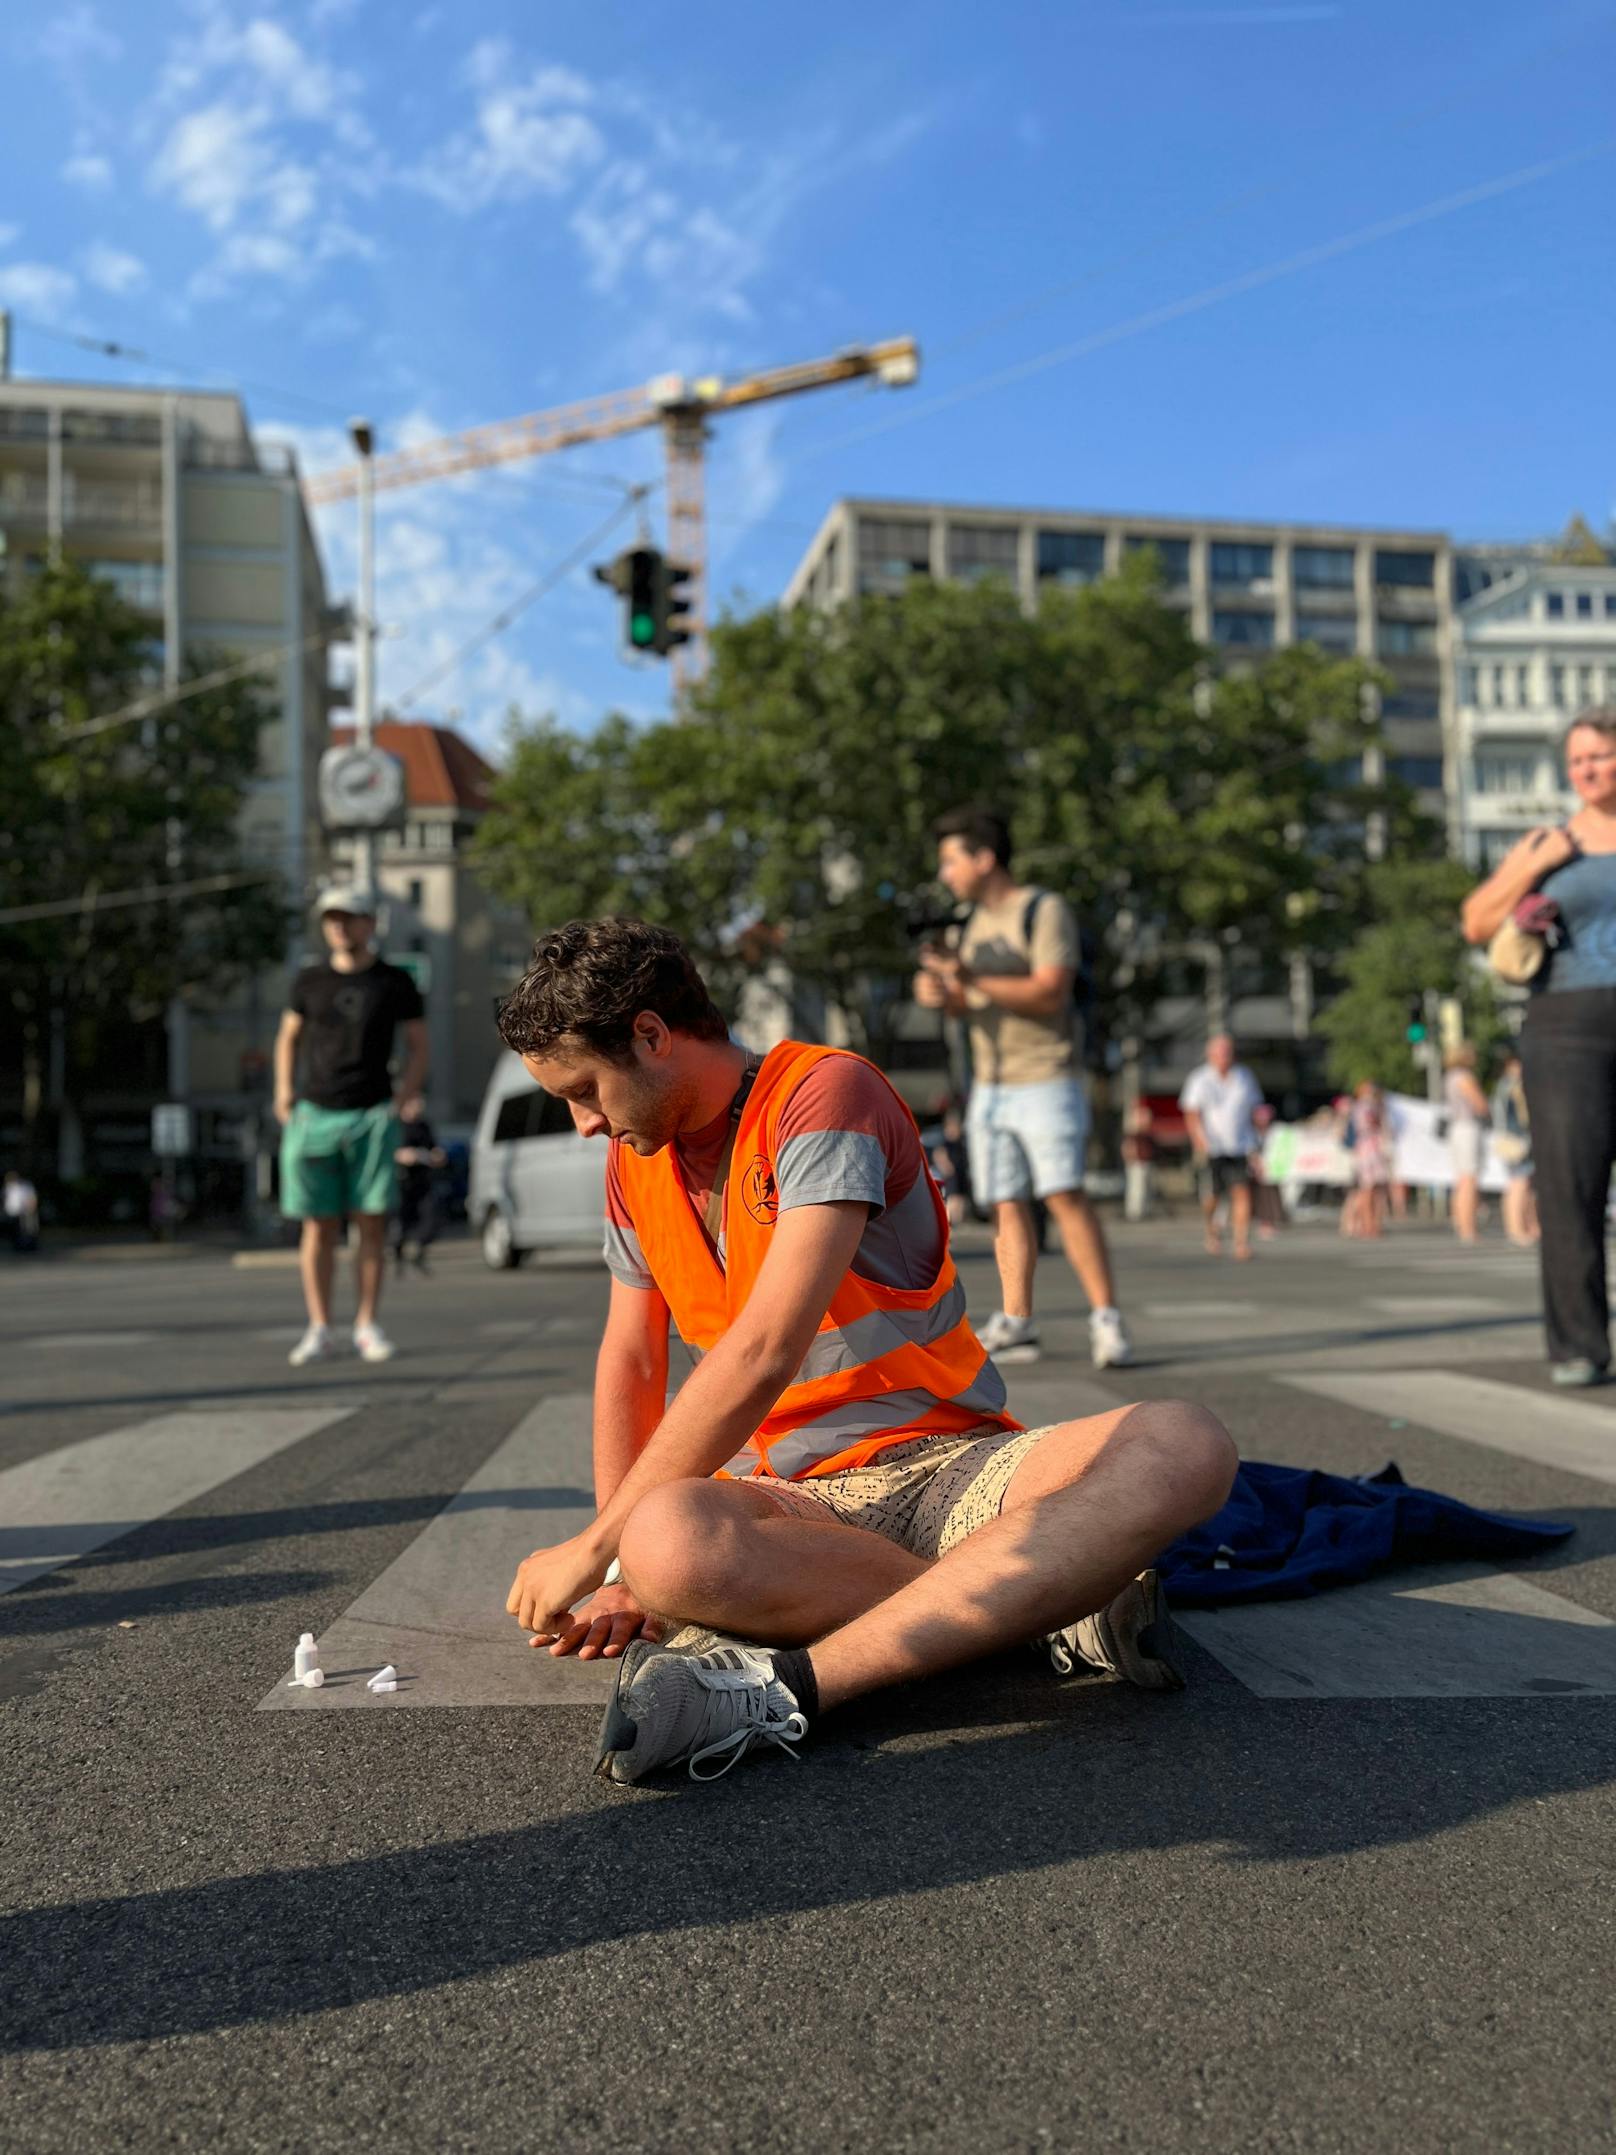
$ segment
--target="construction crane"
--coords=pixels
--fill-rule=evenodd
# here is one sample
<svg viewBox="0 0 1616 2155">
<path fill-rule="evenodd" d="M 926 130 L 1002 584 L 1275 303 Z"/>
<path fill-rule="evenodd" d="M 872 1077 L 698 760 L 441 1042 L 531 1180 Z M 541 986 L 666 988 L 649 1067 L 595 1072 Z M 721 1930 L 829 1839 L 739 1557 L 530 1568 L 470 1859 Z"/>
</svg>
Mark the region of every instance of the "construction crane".
<svg viewBox="0 0 1616 2155">
<path fill-rule="evenodd" d="M 914 338 L 902 338 L 866 346 L 849 347 L 827 358 L 773 368 L 738 378 L 660 376 L 640 387 L 478 427 L 372 458 L 370 476 L 375 490 L 404 487 L 659 427 L 667 459 L 667 555 L 690 571 L 692 641 L 675 658 L 700 671 L 706 632 L 704 454 L 712 419 L 719 414 L 865 377 L 893 387 L 912 385 L 919 373 L 919 350 Z M 303 493 L 312 506 L 349 499 L 359 493 L 361 466 L 353 465 L 306 478 Z"/>
</svg>

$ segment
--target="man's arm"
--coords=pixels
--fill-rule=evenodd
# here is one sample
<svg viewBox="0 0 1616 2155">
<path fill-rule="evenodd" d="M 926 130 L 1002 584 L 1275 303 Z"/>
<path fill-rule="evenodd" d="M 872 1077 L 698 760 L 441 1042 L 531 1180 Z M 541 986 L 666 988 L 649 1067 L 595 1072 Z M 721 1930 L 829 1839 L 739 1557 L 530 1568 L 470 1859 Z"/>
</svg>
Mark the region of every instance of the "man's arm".
<svg viewBox="0 0 1616 2155">
<path fill-rule="evenodd" d="M 397 1112 L 404 1121 L 418 1119 L 422 1113 L 424 1087 L 428 1071 L 430 1050 L 427 1025 L 424 1017 L 405 1020 L 403 1028 L 406 1046 L 405 1066 L 396 1095 Z"/>
<path fill-rule="evenodd" d="M 1076 969 L 1055 963 L 1036 966 L 1029 974 L 979 974 L 965 961 L 945 952 L 923 952 L 922 969 L 915 983 L 917 998 L 923 1005 L 942 1009 L 951 1015 L 966 1015 L 983 1000 L 1016 1014 L 1028 1016 L 1056 1016 L 1070 1003 Z M 973 1007 L 973 993 L 979 1000 Z"/>
<path fill-rule="evenodd" d="M 295 1104 L 295 1074 L 296 1048 L 304 1020 L 298 1012 L 289 1009 L 283 1011 L 274 1047 L 274 1110 L 278 1120 L 284 1124 L 289 1121 Z"/>
<path fill-rule="evenodd" d="M 567 1544 L 534 1552 L 518 1570 L 506 1607 L 539 1640 L 565 1632 L 572 1604 L 599 1584 L 617 1549 L 625 1522 L 642 1497 L 668 1481 L 708 1477 L 741 1449 L 789 1385 L 855 1255 L 868 1219 L 868 1204 L 850 1201 L 805 1205 L 780 1214 L 769 1253 L 743 1311 L 686 1382 L 594 1524 Z"/>
<path fill-rule="evenodd" d="M 614 1278 L 605 1330 L 596 1361 L 593 1422 L 594 1488 L 597 1512 L 604 1511 L 655 1431 L 666 1407 L 669 1311 L 659 1291 L 633 1288 Z"/>
</svg>

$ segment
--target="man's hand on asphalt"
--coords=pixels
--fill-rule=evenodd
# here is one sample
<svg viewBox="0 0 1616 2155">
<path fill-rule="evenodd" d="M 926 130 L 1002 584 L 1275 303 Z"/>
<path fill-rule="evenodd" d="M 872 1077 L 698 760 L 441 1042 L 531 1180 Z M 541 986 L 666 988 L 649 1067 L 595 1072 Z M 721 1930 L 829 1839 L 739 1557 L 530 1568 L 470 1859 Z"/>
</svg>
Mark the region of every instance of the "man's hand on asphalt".
<svg viewBox="0 0 1616 2155">
<path fill-rule="evenodd" d="M 562 1638 L 574 1628 L 573 1607 L 602 1586 L 609 1560 L 580 1535 L 566 1542 L 533 1552 L 518 1568 L 506 1606 L 523 1628 L 535 1634 L 531 1644 L 538 1645 Z"/>
<path fill-rule="evenodd" d="M 549 1652 L 554 1656 L 576 1655 L 581 1659 L 619 1656 L 636 1637 L 659 1641 L 666 1628 L 663 1620 L 643 1610 L 627 1587 L 617 1583 L 602 1587 L 572 1614 L 571 1627 L 549 1643 Z M 535 1646 L 544 1642 L 536 1636 L 530 1643 Z"/>
</svg>

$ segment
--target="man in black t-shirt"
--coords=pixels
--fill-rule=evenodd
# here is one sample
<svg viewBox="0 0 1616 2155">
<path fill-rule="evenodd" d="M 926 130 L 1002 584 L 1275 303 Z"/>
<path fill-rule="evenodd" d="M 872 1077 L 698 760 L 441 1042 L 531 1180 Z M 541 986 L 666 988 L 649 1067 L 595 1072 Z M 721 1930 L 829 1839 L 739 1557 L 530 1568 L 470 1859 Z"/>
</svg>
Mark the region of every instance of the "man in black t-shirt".
<svg viewBox="0 0 1616 2155">
<path fill-rule="evenodd" d="M 281 1210 L 302 1222 L 300 1258 L 309 1327 L 289 1358 L 297 1366 L 331 1355 L 330 1307 L 337 1235 L 342 1218 L 353 1217 L 358 1232 L 358 1304 L 353 1331 L 354 1348 L 366 1361 L 385 1362 L 395 1351 L 375 1319 L 385 1267 L 386 1221 L 396 1202 L 400 1121 L 420 1117 L 429 1052 L 422 1000 L 410 976 L 375 953 L 376 900 L 370 893 L 336 887 L 322 893 L 317 908 L 330 959 L 298 972 L 280 1025 L 275 1048 L 276 1113 L 282 1124 Z M 407 1062 L 396 1091 L 390 1069 L 396 1031 L 404 1028 Z"/>
</svg>

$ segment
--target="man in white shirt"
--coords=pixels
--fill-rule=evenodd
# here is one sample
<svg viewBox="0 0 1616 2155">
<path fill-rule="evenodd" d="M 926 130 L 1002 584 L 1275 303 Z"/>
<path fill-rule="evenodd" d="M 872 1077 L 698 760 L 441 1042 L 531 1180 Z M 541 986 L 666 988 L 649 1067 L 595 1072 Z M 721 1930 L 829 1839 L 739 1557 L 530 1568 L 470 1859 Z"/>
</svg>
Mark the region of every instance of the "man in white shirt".
<svg viewBox="0 0 1616 2155">
<path fill-rule="evenodd" d="M 1251 1157 L 1260 1149 L 1254 1116 L 1264 1096 L 1251 1070 L 1236 1060 L 1234 1040 L 1226 1031 L 1208 1039 L 1206 1060 L 1191 1073 L 1179 1095 L 1197 1164 L 1202 1172 L 1202 1206 L 1207 1250 L 1215 1256 L 1223 1252 L 1217 1221 L 1217 1207 L 1224 1198 L 1228 1201 L 1233 1255 L 1237 1261 L 1249 1260 L 1252 1207 Z"/>
</svg>

